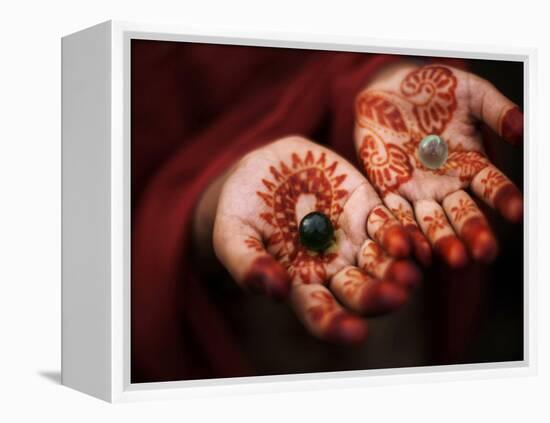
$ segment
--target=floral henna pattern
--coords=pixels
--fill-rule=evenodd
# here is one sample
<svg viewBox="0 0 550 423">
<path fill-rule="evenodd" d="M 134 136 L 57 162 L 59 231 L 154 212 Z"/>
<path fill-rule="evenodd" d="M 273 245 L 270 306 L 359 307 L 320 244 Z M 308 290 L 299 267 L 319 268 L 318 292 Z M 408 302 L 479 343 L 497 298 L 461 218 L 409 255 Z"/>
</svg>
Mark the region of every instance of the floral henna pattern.
<svg viewBox="0 0 550 423">
<path fill-rule="evenodd" d="M 413 106 L 413 112 L 422 131 L 426 134 L 441 134 L 451 119 L 457 106 L 455 95 L 455 90 L 457 81 L 451 70 L 442 66 L 433 65 L 423 67 L 410 72 L 403 80 L 400 88 L 401 92 Z"/>
<path fill-rule="evenodd" d="M 477 208 L 472 200 L 468 199 L 460 198 L 458 205 L 452 207 L 451 212 L 453 215 L 453 219 L 457 224 L 461 222 L 467 216 L 473 213 L 475 214 L 477 212 Z"/>
<path fill-rule="evenodd" d="M 445 228 L 447 221 L 445 216 L 442 212 L 438 210 L 434 214 L 433 216 L 425 216 L 423 219 L 424 222 L 429 223 L 427 228 L 426 233 L 429 239 L 433 240 L 438 231 Z"/>
<path fill-rule="evenodd" d="M 304 248 L 299 242 L 298 223 L 296 213 L 296 207 L 300 196 L 309 194 L 315 197 L 315 210 L 323 213 L 330 218 L 334 228 L 338 230 L 338 219 L 343 209 L 343 203 L 349 192 L 340 187 L 348 175 L 337 173 L 338 162 L 334 161 L 329 164 L 324 151 L 316 158 L 311 151 L 307 151 L 303 158 L 294 152 L 291 157 L 291 163 L 287 164 L 281 161 L 278 167 L 271 166 L 269 170 L 272 178 L 261 180 L 267 191 L 258 191 L 257 194 L 269 209 L 259 216 L 273 231 L 267 240 L 266 247 L 287 270 L 292 278 L 297 278 L 306 283 L 310 283 L 315 279 L 326 281 L 326 271 L 325 266 L 336 258 L 337 254 L 328 250 L 322 253 L 313 253 Z"/>
<path fill-rule="evenodd" d="M 400 221 L 403 226 L 412 225 L 416 226 L 413 213 L 412 210 L 406 208 L 403 204 L 399 204 L 397 208 L 391 208 L 391 211 L 396 218 Z"/>
<path fill-rule="evenodd" d="M 363 140 L 359 150 L 359 156 L 367 172 L 369 179 L 378 191 L 382 194 L 395 190 L 402 184 L 410 179 L 412 175 L 413 168 L 406 153 L 398 146 L 394 144 L 386 144 L 377 136 L 368 133 Z"/>
<path fill-rule="evenodd" d="M 507 180 L 505 176 L 499 172 L 495 170 L 489 170 L 486 176 L 481 180 L 481 184 L 484 186 L 483 195 L 486 198 L 491 198 L 494 192 L 499 188 L 506 184 Z"/>
<path fill-rule="evenodd" d="M 390 219 L 390 215 L 383 209 L 379 207 L 378 207 L 373 210 L 369 216 L 369 219 L 370 223 L 376 224 L 380 226 L 379 230 L 382 229 L 384 224 Z"/>
<path fill-rule="evenodd" d="M 367 172 L 369 179 L 382 195 L 399 190 L 399 187 L 411 179 L 415 169 L 434 174 L 456 174 L 463 183 L 472 178 L 475 173 L 487 165 L 487 161 L 480 153 L 457 150 L 450 145 L 450 155 L 445 167 L 435 170 L 426 168 L 421 162 L 417 153 L 418 144 L 427 134 L 441 134 L 452 119 L 457 107 L 456 94 L 457 80 L 452 70 L 443 66 L 431 65 L 410 71 L 400 83 L 398 92 L 383 90 L 368 90 L 361 93 L 356 102 L 357 128 L 360 137 L 359 156 Z"/>
</svg>

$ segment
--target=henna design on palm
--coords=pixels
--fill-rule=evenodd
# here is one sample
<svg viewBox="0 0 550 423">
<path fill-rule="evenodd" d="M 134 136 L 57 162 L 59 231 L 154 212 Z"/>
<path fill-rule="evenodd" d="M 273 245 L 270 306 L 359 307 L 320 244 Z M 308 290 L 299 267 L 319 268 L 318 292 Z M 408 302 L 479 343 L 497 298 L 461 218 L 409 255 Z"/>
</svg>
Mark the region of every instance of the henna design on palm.
<svg viewBox="0 0 550 423">
<path fill-rule="evenodd" d="M 270 166 L 270 178 L 263 178 L 262 182 L 266 190 L 256 192 L 270 210 L 259 215 L 274 230 L 266 242 L 266 248 L 287 270 L 291 278 L 298 278 L 304 283 L 310 283 L 315 280 L 325 280 L 327 276 L 326 266 L 336 259 L 337 253 L 331 250 L 321 253 L 311 253 L 299 243 L 298 225 L 299 221 L 296 214 L 296 207 L 300 197 L 310 195 L 314 197 L 314 210 L 325 214 L 331 221 L 335 230 L 339 229 L 338 220 L 343 208 L 343 201 L 349 194 L 347 190 L 340 188 L 348 174 L 337 172 L 338 161 L 327 163 L 326 152 L 321 152 L 317 158 L 312 151 L 308 150 L 303 158 L 293 152 L 291 156 L 292 162 L 290 166 L 281 161 L 278 167 Z"/>
<path fill-rule="evenodd" d="M 429 65 L 425 67 L 400 69 L 384 79 L 375 82 L 359 94 L 356 103 L 356 124 L 355 135 L 357 151 L 368 178 L 382 197 L 385 204 L 410 232 L 418 259 L 427 265 L 430 261 L 428 243 L 452 266 L 459 267 L 465 265 L 468 260 L 466 249 L 459 238 L 465 243 L 474 259 L 490 262 L 496 255 L 497 243 L 482 213 L 464 190 L 468 187 L 481 199 L 499 211 L 504 217 L 513 222 L 522 220 L 522 195 L 507 177 L 490 163 L 483 150 L 481 136 L 475 125 L 477 120 L 484 121 L 506 140 L 514 144 L 521 143 L 523 135 L 523 117 L 517 106 L 504 97 L 487 81 L 466 72 L 440 65 Z M 418 144 L 429 134 L 439 135 L 448 143 L 449 155 L 444 165 L 434 170 L 423 166 L 418 154 Z"/>
<path fill-rule="evenodd" d="M 223 186 L 216 213 L 213 242 L 216 255 L 241 287 L 280 299 L 288 298 L 297 315 L 310 332 L 322 339 L 350 343 L 362 341 L 367 334 L 366 323 L 359 315 L 367 316 L 391 311 L 403 303 L 420 276 L 415 266 L 404 258 L 410 250 L 408 236 L 399 223 L 385 207 L 368 181 L 350 164 L 331 151 L 300 137 L 293 136 L 276 141 L 245 156 L 235 167 Z M 331 221 L 334 228 L 334 240 L 328 248 L 321 252 L 313 252 L 301 245 L 298 230 L 299 223 L 304 216 L 313 211 L 324 213 Z M 372 244 L 379 248 L 381 258 L 377 266 L 360 258 L 361 250 Z"/>
</svg>

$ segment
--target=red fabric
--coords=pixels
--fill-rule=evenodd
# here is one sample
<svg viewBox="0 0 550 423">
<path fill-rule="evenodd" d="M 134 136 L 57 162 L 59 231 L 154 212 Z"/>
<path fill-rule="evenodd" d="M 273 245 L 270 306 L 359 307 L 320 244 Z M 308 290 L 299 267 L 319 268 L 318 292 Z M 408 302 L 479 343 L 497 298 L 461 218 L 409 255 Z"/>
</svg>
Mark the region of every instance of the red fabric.
<svg viewBox="0 0 550 423">
<path fill-rule="evenodd" d="M 248 375 L 252 373 L 221 314 L 211 302 L 190 255 L 190 233 L 193 210 L 201 193 L 215 177 L 246 152 L 272 140 L 294 133 L 301 134 L 329 146 L 352 162 L 356 161 L 353 144 L 353 107 L 355 95 L 381 67 L 400 58 L 396 56 L 179 43 L 133 40 L 132 45 L 132 124 L 132 279 L 131 292 L 132 382 L 141 382 Z"/>
</svg>

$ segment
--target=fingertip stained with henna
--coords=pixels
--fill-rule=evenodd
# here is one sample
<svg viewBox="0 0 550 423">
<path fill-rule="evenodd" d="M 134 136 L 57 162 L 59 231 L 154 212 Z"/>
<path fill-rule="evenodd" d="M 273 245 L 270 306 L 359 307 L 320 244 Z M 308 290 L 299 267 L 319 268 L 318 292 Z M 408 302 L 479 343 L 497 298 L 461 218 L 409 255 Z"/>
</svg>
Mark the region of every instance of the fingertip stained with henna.
<svg viewBox="0 0 550 423">
<path fill-rule="evenodd" d="M 495 207 L 505 218 L 511 222 L 517 223 L 521 221 L 523 216 L 523 198 L 520 192 L 513 184 L 509 183 L 499 188 L 494 197 L 494 203 Z"/>
<path fill-rule="evenodd" d="M 408 232 L 414 251 L 415 258 L 419 261 L 422 266 L 427 267 L 431 264 L 431 258 L 432 254 L 430 245 L 428 241 L 417 226 L 413 224 L 410 224 L 403 227 Z"/>
<path fill-rule="evenodd" d="M 367 322 L 355 316 L 342 312 L 334 315 L 327 329 L 327 339 L 333 342 L 344 344 L 358 344 L 362 342 L 367 338 L 368 332 Z"/>
<path fill-rule="evenodd" d="M 244 281 L 245 285 L 253 292 L 259 294 L 264 294 L 278 300 L 284 300 L 289 294 L 291 282 L 288 274 L 283 267 L 283 266 L 270 256 L 261 256 L 255 259 Z"/>
<path fill-rule="evenodd" d="M 523 114 L 518 107 L 513 107 L 507 111 L 504 115 L 501 120 L 501 136 L 507 141 L 513 145 L 519 145 L 523 144 L 524 119 Z"/>
<path fill-rule="evenodd" d="M 461 236 L 467 244 L 474 259 L 482 261 L 486 263 L 491 263 L 496 257 L 498 250 L 498 245 L 496 240 L 488 226 L 485 218 L 478 216 L 468 219 L 463 226 L 461 232 Z"/>
<path fill-rule="evenodd" d="M 449 235 L 443 237 L 436 242 L 434 248 L 435 252 L 451 267 L 457 269 L 466 266 L 469 260 L 466 250 L 462 242 L 461 242 L 453 235 Z"/>
<path fill-rule="evenodd" d="M 399 225 L 395 225 L 387 229 L 384 235 L 383 243 L 389 254 L 395 257 L 407 257 L 410 253 L 410 244 L 409 237 L 406 231 Z"/>
<path fill-rule="evenodd" d="M 411 262 L 407 260 L 397 260 L 391 264 L 386 273 L 386 277 L 402 287 L 409 289 L 417 286 L 421 278 L 421 274 L 418 268 Z"/>
</svg>

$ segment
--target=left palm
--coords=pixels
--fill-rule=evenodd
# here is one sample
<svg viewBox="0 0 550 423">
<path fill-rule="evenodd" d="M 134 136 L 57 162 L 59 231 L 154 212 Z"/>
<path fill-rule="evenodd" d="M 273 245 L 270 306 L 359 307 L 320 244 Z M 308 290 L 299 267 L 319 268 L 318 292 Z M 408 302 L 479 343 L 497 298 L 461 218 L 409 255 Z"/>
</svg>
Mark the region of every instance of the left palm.
<svg viewBox="0 0 550 423">
<path fill-rule="evenodd" d="M 523 131 L 523 116 L 517 107 L 500 93 L 487 81 L 467 72 L 441 65 L 430 65 L 422 67 L 403 67 L 367 87 L 357 98 L 355 140 L 358 153 L 368 177 L 380 194 L 387 206 L 410 232 L 420 261 L 429 262 L 430 256 L 425 237 L 450 266 L 459 267 L 467 262 L 465 243 L 475 260 L 491 261 L 496 256 L 497 244 L 484 216 L 463 188 L 470 188 L 474 194 L 496 209 L 511 222 L 522 219 L 522 196 L 510 180 L 490 163 L 483 150 L 482 139 L 476 125 L 478 121 L 483 121 L 510 143 L 522 143 Z M 449 154 L 446 162 L 437 169 L 427 168 L 419 158 L 418 147 L 423 138 L 431 134 L 438 135 L 447 143 Z"/>
</svg>

